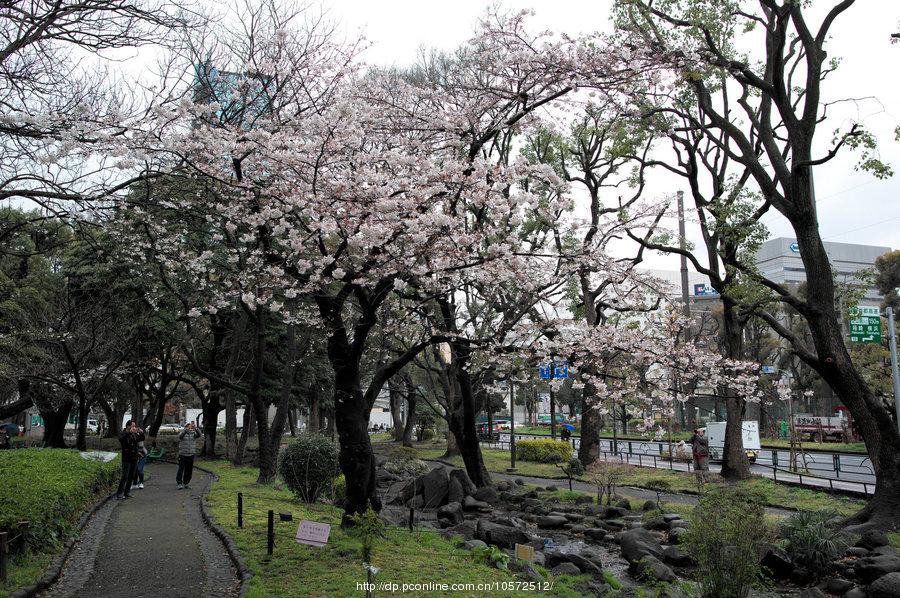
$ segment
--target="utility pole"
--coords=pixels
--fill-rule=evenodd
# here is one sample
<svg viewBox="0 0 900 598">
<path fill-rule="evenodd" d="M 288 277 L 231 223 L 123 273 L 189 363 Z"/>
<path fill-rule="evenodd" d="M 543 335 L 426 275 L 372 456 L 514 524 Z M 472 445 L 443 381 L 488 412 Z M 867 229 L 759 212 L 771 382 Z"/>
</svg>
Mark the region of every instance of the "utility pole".
<svg viewBox="0 0 900 598">
<path fill-rule="evenodd" d="M 898 427 L 900 427 L 900 371 L 898 371 L 898 362 L 896 337 L 894 323 L 893 309 L 890 306 L 886 308 L 888 319 L 888 330 L 890 351 L 892 375 L 895 409 L 897 417 Z"/>
</svg>

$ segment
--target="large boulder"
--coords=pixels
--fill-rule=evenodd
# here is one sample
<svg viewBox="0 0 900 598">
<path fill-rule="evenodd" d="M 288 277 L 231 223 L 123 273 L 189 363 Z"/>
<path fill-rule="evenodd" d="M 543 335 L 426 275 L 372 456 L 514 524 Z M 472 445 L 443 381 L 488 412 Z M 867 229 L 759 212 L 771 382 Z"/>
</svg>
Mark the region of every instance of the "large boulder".
<svg viewBox="0 0 900 598">
<path fill-rule="evenodd" d="M 625 509 L 630 511 L 632 508 L 630 501 L 626 498 L 621 498 L 616 504 L 617 507 Z"/>
<path fill-rule="evenodd" d="M 476 500 L 473 496 L 465 496 L 462 502 L 463 509 L 467 511 L 490 511 L 491 507 L 488 503 Z M 451 480 L 451 486 L 455 481 L 457 480 Z"/>
<path fill-rule="evenodd" d="M 617 506 L 606 506 L 600 514 L 602 518 L 607 519 L 617 519 L 622 518 L 629 514 L 627 509 Z"/>
<path fill-rule="evenodd" d="M 900 572 L 892 572 L 877 579 L 868 586 L 868 594 L 869 598 L 900 598 Z"/>
<path fill-rule="evenodd" d="M 854 583 L 846 579 L 837 577 L 828 580 L 825 586 L 828 593 L 838 596 L 842 596 L 847 592 L 854 587 Z"/>
<path fill-rule="evenodd" d="M 816 587 L 802 589 L 797 596 L 797 598 L 827 598 L 826 594 L 820 589 Z"/>
<path fill-rule="evenodd" d="M 570 562 L 562 562 L 551 569 L 550 573 L 554 576 L 567 575 L 580 575 L 581 573 L 580 569 L 577 566 Z"/>
<path fill-rule="evenodd" d="M 760 564 L 771 572 L 774 577 L 781 579 L 789 577 L 796 567 L 789 555 L 783 550 L 771 544 L 766 544 L 762 550 L 762 556 L 760 560 Z"/>
<path fill-rule="evenodd" d="M 475 493 L 476 487 L 469 477 L 466 471 L 462 469 L 453 469 L 450 473 L 451 478 L 459 482 L 465 495 L 469 496 Z"/>
<path fill-rule="evenodd" d="M 437 512 L 437 517 L 441 527 L 444 528 L 448 528 L 456 525 L 464 521 L 464 515 L 462 507 L 459 502 L 452 502 L 439 508 Z"/>
<path fill-rule="evenodd" d="M 900 572 L 900 557 L 885 555 L 880 555 L 876 556 L 866 557 L 860 559 L 854 564 L 854 568 L 859 579 L 866 583 L 870 583 L 890 573 Z"/>
<path fill-rule="evenodd" d="M 529 542 L 530 538 L 523 530 L 513 527 L 502 525 L 483 519 L 479 519 L 476 525 L 475 534 L 477 538 L 482 540 L 487 543 L 496 545 L 502 548 L 514 548 L 516 543 L 525 544 Z"/>
<path fill-rule="evenodd" d="M 882 546 L 886 546 L 889 544 L 889 540 L 885 534 L 879 530 L 874 529 L 864 532 L 859 540 L 856 544 L 856 546 L 865 548 L 871 550 Z"/>
<path fill-rule="evenodd" d="M 376 484 L 379 486 L 388 486 L 393 483 L 401 480 L 400 477 L 382 468 L 378 468 L 376 471 Z"/>
<path fill-rule="evenodd" d="M 668 535 L 669 541 L 673 544 L 680 544 L 684 543 L 689 531 L 687 528 L 677 527 L 669 530 Z"/>
<path fill-rule="evenodd" d="M 448 493 L 447 498 L 448 504 L 453 502 L 462 503 L 465 498 L 467 498 L 459 481 L 451 476 L 449 483 Z"/>
<path fill-rule="evenodd" d="M 664 531 L 669 529 L 669 523 L 665 521 L 662 517 L 654 517 L 644 522 L 643 527 L 649 530 L 660 531 Z"/>
<path fill-rule="evenodd" d="M 565 516 L 553 515 L 548 515 L 546 516 L 541 516 L 537 517 L 536 522 L 539 527 L 547 529 L 557 529 L 562 527 L 568 521 Z"/>
<path fill-rule="evenodd" d="M 430 508 L 437 507 L 447 503 L 447 497 L 449 490 L 450 475 L 446 467 L 438 466 L 421 477 L 422 494 L 424 501 L 424 506 Z"/>
<path fill-rule="evenodd" d="M 597 542 L 601 541 L 605 538 L 607 534 L 606 530 L 598 528 L 589 528 L 584 531 L 584 535 L 591 540 Z"/>
<path fill-rule="evenodd" d="M 473 495 L 476 500 L 487 502 L 492 504 L 497 502 L 499 498 L 497 491 L 493 486 L 486 486 L 484 487 L 478 488 L 474 491 Z"/>
<path fill-rule="evenodd" d="M 696 563 L 692 557 L 686 554 L 677 546 L 671 545 L 673 546 L 666 546 L 663 551 L 663 561 L 671 565 L 678 567 L 688 567 L 696 565 Z"/>
<path fill-rule="evenodd" d="M 665 582 L 670 582 L 675 580 L 675 574 L 669 567 L 653 556 L 647 555 L 642 558 L 637 562 L 632 564 L 632 568 L 636 575 L 642 578 L 655 580 Z"/>
<path fill-rule="evenodd" d="M 454 526 L 444 529 L 441 533 L 445 538 L 449 539 L 455 536 L 459 536 L 463 538 L 464 541 L 470 541 L 474 539 L 476 534 L 476 523 L 472 521 L 465 521 Z"/>
<path fill-rule="evenodd" d="M 621 533 L 618 537 L 623 557 L 632 565 L 636 563 L 646 556 L 652 556 L 658 559 L 662 557 L 663 549 L 656 537 L 649 531 L 643 528 L 636 528 Z"/>
<path fill-rule="evenodd" d="M 549 567 L 554 567 L 560 564 L 568 562 L 574 564 L 578 569 L 582 573 L 594 575 L 598 575 L 602 574 L 602 569 L 594 562 L 578 554 L 570 553 L 564 553 L 557 551 L 554 551 L 545 553 L 546 562 Z"/>
</svg>

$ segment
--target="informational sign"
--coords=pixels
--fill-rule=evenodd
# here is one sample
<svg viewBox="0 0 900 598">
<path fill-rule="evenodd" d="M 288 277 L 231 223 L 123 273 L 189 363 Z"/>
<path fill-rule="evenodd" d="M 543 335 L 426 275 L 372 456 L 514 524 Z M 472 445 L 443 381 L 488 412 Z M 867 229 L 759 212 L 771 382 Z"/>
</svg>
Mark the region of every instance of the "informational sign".
<svg viewBox="0 0 900 598">
<path fill-rule="evenodd" d="M 853 306 L 848 310 L 850 314 L 849 326 L 850 338 L 851 342 L 872 343 L 881 343 L 882 339 L 881 334 L 881 327 L 880 308 L 876 306 Z"/>
<path fill-rule="evenodd" d="M 568 362 L 566 361 L 558 361 L 539 365 L 538 369 L 539 377 L 542 379 L 551 379 L 555 378 L 560 379 L 565 379 L 569 377 Z"/>
<path fill-rule="evenodd" d="M 534 562 L 535 555 L 535 551 L 533 547 L 529 545 L 525 545 L 516 543 L 515 546 L 515 556 L 517 560 L 524 560 L 528 562 Z"/>
<path fill-rule="evenodd" d="M 761 368 L 762 373 L 767 374 L 772 374 L 776 373 L 777 369 L 776 370 L 775 366 L 769 365 L 763 365 Z"/>
<path fill-rule="evenodd" d="M 707 284 L 703 283 L 694 284 L 694 296 L 718 296 L 719 294 L 713 287 Z"/>
<path fill-rule="evenodd" d="M 791 243 L 789 246 L 790 251 L 796 253 L 800 253 L 800 248 L 799 244 L 795 242 L 796 243 Z"/>
<path fill-rule="evenodd" d="M 540 379 L 549 379 L 552 377 L 553 369 L 552 364 L 544 364 L 539 366 L 538 370 Z"/>
<path fill-rule="evenodd" d="M 328 540 L 330 532 L 330 525 L 328 524 L 304 520 L 301 520 L 295 538 L 298 543 L 314 546 L 324 546 Z"/>
</svg>

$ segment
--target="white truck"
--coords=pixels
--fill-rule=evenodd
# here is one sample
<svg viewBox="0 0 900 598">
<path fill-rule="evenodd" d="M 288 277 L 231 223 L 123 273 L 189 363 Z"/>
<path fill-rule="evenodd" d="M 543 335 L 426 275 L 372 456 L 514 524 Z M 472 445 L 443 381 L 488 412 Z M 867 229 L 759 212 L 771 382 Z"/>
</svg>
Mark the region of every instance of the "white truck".
<svg viewBox="0 0 900 598">
<path fill-rule="evenodd" d="M 759 454 L 761 448 L 758 421 L 744 421 L 742 424 L 742 435 L 743 447 L 748 458 L 751 462 L 755 462 Z M 711 460 L 721 460 L 724 447 L 725 437 L 726 422 L 708 422 L 706 426 L 706 435 L 709 441 L 710 457 Z"/>
<path fill-rule="evenodd" d="M 845 416 L 845 411 L 839 410 L 831 417 L 816 416 L 805 414 L 794 415 L 794 427 L 797 433 L 803 436 L 807 436 L 811 441 L 820 442 L 831 440 L 841 441 L 845 440 L 849 441 L 851 434 L 851 419 Z"/>
</svg>

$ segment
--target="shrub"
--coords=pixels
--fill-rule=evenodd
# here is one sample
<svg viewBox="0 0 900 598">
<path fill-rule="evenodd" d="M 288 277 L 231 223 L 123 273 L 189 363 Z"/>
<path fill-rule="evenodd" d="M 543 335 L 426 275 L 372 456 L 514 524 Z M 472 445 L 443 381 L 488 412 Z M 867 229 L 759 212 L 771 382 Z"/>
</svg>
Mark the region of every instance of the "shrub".
<svg viewBox="0 0 900 598">
<path fill-rule="evenodd" d="M 404 479 L 411 479 L 428 472 L 428 465 L 423 461 L 416 458 L 416 450 L 408 447 L 398 447 L 392 451 L 388 457 L 388 461 L 384 464 L 384 469 Z"/>
<path fill-rule="evenodd" d="M 22 547 L 35 551 L 56 547 L 73 533 L 73 527 L 84 510 L 97 495 L 107 492 L 117 483 L 120 472 L 120 462 L 117 458 L 110 462 L 83 459 L 77 451 L 66 449 L 20 449 L 0 451 L 0 531 L 11 531 L 13 537 L 18 534 L 18 524 L 25 521 L 29 523 L 25 536 L 12 547 L 17 550 Z"/>
<path fill-rule="evenodd" d="M 597 504 L 601 504 L 604 492 L 607 497 L 607 504 L 612 504 L 612 500 L 616 495 L 616 488 L 624 477 L 630 472 L 630 466 L 624 464 L 617 461 L 597 460 L 589 466 L 588 471 L 589 477 L 592 483 L 596 486 L 597 492 Z"/>
<path fill-rule="evenodd" d="M 740 598 L 748 595 L 752 587 L 760 585 L 763 580 L 762 571 L 757 556 L 762 544 L 766 541 L 763 502 L 759 495 L 734 487 L 727 486 L 711 489 L 701 496 L 691 516 L 691 525 L 685 541 L 687 551 L 698 563 L 696 578 L 700 584 L 703 596 L 710 598 L 724 596 Z"/>
<path fill-rule="evenodd" d="M 830 563 L 843 554 L 849 543 L 847 537 L 835 526 L 828 522 L 838 515 L 832 511 L 802 511 L 785 519 L 779 527 L 779 546 L 786 551 L 796 564 L 805 568 L 816 578 L 821 577 L 827 570 Z"/>
<path fill-rule="evenodd" d="M 557 463 L 569 461 L 572 457 L 572 447 L 570 443 L 562 440 L 542 439 L 530 439 L 516 442 L 516 454 L 517 458 L 523 461 L 527 461 L 545 463 Z"/>
<path fill-rule="evenodd" d="M 335 478 L 332 484 L 332 503 L 338 506 L 343 506 L 346 499 L 346 481 L 344 475 L 341 474 Z"/>
<path fill-rule="evenodd" d="M 284 449 L 279 459 L 279 473 L 287 486 L 299 499 L 307 503 L 315 502 L 323 490 L 328 489 L 339 472 L 338 451 L 330 439 L 320 434 L 299 434 L 293 442 Z"/>
</svg>

